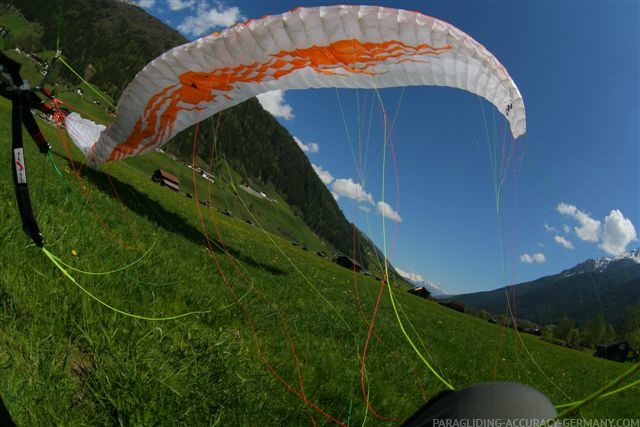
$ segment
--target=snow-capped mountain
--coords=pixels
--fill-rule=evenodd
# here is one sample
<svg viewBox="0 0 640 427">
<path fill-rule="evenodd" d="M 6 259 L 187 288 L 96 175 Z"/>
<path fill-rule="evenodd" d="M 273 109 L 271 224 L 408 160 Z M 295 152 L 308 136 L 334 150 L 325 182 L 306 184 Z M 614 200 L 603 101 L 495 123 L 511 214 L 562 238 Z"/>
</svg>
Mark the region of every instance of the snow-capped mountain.
<svg viewBox="0 0 640 427">
<path fill-rule="evenodd" d="M 613 257 L 603 257 L 596 259 L 589 259 L 577 265 L 570 269 L 563 271 L 559 274 L 563 277 L 568 277 L 579 274 L 588 273 L 595 273 L 612 272 L 636 267 L 640 267 L 640 249 L 635 249 Z"/>
<path fill-rule="evenodd" d="M 407 272 L 400 269 L 396 267 L 395 269 L 401 277 L 402 277 L 415 287 L 423 287 L 429 291 L 433 296 L 439 296 L 448 295 L 448 293 L 444 290 L 437 284 L 429 280 L 423 278 L 420 274 Z"/>
<path fill-rule="evenodd" d="M 617 256 L 589 259 L 557 274 L 544 277 L 528 282 L 508 287 L 507 292 L 516 308 L 519 316 L 539 323 L 557 323 L 564 315 L 580 323 L 597 316 L 603 317 L 608 321 L 615 322 L 621 319 L 626 309 L 640 299 L 640 249 L 635 249 Z M 483 309 L 493 313 L 504 313 L 506 309 L 505 287 L 495 290 L 455 296 L 457 300 L 479 309 Z"/>
</svg>

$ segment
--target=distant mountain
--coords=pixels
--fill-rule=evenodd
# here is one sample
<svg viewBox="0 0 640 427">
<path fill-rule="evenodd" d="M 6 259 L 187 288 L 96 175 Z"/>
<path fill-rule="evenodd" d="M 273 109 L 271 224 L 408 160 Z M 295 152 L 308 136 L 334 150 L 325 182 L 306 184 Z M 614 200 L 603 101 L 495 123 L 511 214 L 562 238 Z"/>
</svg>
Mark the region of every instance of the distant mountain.
<svg viewBox="0 0 640 427">
<path fill-rule="evenodd" d="M 605 257 L 597 259 L 589 259 L 571 268 L 554 275 L 548 276 L 532 281 L 491 291 L 459 295 L 454 298 L 477 309 L 483 309 L 496 314 L 507 313 L 507 300 L 511 301 L 518 318 L 530 320 L 542 324 L 557 323 L 562 317 L 566 316 L 580 323 L 600 315 L 608 322 L 617 323 L 622 319 L 625 309 L 632 305 L 640 299 L 640 248 L 614 257 Z"/>
<path fill-rule="evenodd" d="M 445 296 L 450 295 L 442 289 L 435 283 L 429 280 L 423 278 L 421 275 L 404 271 L 396 267 L 396 272 L 410 284 L 415 287 L 423 287 L 429 291 L 434 297 L 441 296 Z"/>
<path fill-rule="evenodd" d="M 611 257 L 604 257 L 596 259 L 589 259 L 571 268 L 560 273 L 562 277 L 566 278 L 577 275 L 588 273 L 610 273 L 632 270 L 640 266 L 640 249 L 629 251 L 617 256 Z"/>
</svg>

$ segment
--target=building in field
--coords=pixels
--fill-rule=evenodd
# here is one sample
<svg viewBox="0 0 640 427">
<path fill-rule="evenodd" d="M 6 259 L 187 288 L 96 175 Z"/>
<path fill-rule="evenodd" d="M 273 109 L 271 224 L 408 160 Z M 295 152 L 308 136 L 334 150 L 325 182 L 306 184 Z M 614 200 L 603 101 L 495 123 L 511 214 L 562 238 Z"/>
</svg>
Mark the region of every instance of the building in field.
<svg viewBox="0 0 640 427">
<path fill-rule="evenodd" d="M 363 269 L 362 265 L 355 260 L 347 256 L 343 255 L 340 254 L 334 258 L 334 262 L 344 267 L 354 271 L 359 272 Z"/>
<path fill-rule="evenodd" d="M 152 179 L 153 181 L 158 183 L 163 186 L 165 186 L 175 191 L 180 191 L 180 183 L 177 177 L 161 169 L 159 169 L 154 172 Z"/>
<path fill-rule="evenodd" d="M 423 298 L 428 299 L 430 298 L 431 294 L 426 288 L 422 287 L 415 287 L 417 288 L 412 288 L 407 291 L 412 294 Z"/>
<path fill-rule="evenodd" d="M 630 355 L 634 354 L 634 351 L 629 344 L 625 341 L 617 341 L 614 342 L 599 344 L 596 347 L 596 352 L 593 354 L 597 357 L 603 358 L 620 362 L 624 362 L 628 359 Z"/>
</svg>

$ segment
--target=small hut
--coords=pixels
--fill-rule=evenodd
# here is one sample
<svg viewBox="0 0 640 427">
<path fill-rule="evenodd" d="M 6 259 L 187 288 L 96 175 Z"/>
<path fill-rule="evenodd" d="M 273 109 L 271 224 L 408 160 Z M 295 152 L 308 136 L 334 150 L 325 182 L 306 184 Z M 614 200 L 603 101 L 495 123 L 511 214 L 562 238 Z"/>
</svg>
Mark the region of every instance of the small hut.
<svg viewBox="0 0 640 427">
<path fill-rule="evenodd" d="M 614 342 L 599 344 L 596 347 L 596 352 L 593 354 L 597 357 L 603 358 L 620 362 L 626 361 L 630 354 L 633 354 L 633 350 L 629 344 L 625 341 L 618 341 Z"/>
<path fill-rule="evenodd" d="M 338 255 L 334 260 L 335 263 L 351 270 L 356 270 L 354 271 L 359 272 L 363 269 L 362 265 L 355 260 L 347 256 L 343 255 Z"/>
<path fill-rule="evenodd" d="M 431 296 L 431 294 L 426 288 L 422 287 L 417 287 L 415 288 L 409 289 L 408 292 L 414 295 L 427 299 Z"/>
<path fill-rule="evenodd" d="M 178 178 L 167 172 L 161 169 L 157 169 L 152 176 L 152 180 L 175 191 L 180 191 L 179 182 Z"/>
</svg>

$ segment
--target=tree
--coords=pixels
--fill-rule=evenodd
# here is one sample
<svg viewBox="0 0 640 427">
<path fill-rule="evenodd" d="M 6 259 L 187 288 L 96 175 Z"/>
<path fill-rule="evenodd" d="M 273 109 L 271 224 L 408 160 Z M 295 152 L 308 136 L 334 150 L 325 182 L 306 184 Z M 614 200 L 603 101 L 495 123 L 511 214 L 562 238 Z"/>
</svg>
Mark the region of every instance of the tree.
<svg viewBox="0 0 640 427">
<path fill-rule="evenodd" d="M 632 348 L 637 350 L 640 349 L 640 300 L 626 310 L 623 320 L 623 329 L 622 334 Z"/>
<path fill-rule="evenodd" d="M 577 349 L 581 347 L 580 342 L 582 341 L 580 333 L 578 329 L 576 328 L 572 328 L 568 333 L 566 339 L 566 343 L 568 347 L 575 349 Z"/>
<path fill-rule="evenodd" d="M 611 323 L 608 323 L 605 331 L 605 335 L 603 341 L 608 342 L 613 340 L 617 338 L 619 336 L 618 335 L 613 326 Z"/>
<path fill-rule="evenodd" d="M 634 350 L 639 350 L 640 348 L 640 329 L 636 329 L 635 331 L 629 332 L 625 335 L 625 339 Z"/>
<path fill-rule="evenodd" d="M 501 314 L 498 316 L 497 323 L 498 324 L 503 326 L 507 326 L 509 322 L 507 317 L 505 314 Z"/>
<path fill-rule="evenodd" d="M 623 333 L 631 332 L 640 329 L 640 300 L 626 310 L 623 319 Z"/>
<path fill-rule="evenodd" d="M 565 316 L 560 321 L 555 327 L 553 333 L 555 338 L 563 340 L 566 340 L 570 332 L 575 326 L 575 321 Z"/>
<path fill-rule="evenodd" d="M 606 329 L 606 325 L 603 318 L 598 315 L 596 318 L 590 319 L 580 328 L 581 338 L 581 345 L 588 348 L 592 348 L 605 340 Z"/>
</svg>

